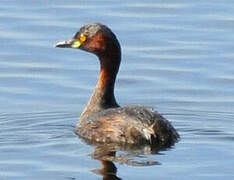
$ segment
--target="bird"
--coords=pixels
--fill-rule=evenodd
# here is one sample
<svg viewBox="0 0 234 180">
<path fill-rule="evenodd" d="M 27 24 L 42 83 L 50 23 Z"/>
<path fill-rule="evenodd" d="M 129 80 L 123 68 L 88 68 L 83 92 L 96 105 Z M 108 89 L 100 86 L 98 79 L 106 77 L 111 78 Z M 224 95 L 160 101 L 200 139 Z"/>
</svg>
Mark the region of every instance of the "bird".
<svg viewBox="0 0 234 180">
<path fill-rule="evenodd" d="M 132 105 L 120 106 L 117 102 L 114 93 L 115 83 L 121 60 L 121 46 L 116 36 L 108 26 L 100 23 L 94 23 L 90 24 L 87 24 L 81 27 L 75 35 L 69 40 L 61 41 L 56 43 L 55 47 L 62 48 L 68 48 L 79 49 L 96 55 L 100 63 L 100 70 L 98 82 L 91 97 L 83 111 L 76 126 L 75 131 L 78 136 L 90 142 L 109 144 L 110 143 L 126 145 L 126 144 L 133 145 L 140 145 L 144 144 L 153 145 L 171 145 L 178 141 L 180 137 L 176 130 L 169 121 L 151 107 L 138 105 Z"/>
</svg>

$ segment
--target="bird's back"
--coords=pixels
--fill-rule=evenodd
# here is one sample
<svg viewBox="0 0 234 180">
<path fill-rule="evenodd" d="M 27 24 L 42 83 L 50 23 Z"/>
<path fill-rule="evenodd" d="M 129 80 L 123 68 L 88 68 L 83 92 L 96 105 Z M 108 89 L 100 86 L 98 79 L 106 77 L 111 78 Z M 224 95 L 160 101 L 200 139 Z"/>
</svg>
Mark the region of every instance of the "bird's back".
<svg viewBox="0 0 234 180">
<path fill-rule="evenodd" d="M 106 109 L 83 121 L 77 125 L 76 132 L 78 135 L 90 141 L 105 143 L 133 144 L 166 144 L 170 145 L 177 141 L 179 137 L 178 133 L 176 131 L 170 123 L 170 122 L 151 108 L 147 107 L 139 106 L 127 106 L 123 107 Z"/>
</svg>

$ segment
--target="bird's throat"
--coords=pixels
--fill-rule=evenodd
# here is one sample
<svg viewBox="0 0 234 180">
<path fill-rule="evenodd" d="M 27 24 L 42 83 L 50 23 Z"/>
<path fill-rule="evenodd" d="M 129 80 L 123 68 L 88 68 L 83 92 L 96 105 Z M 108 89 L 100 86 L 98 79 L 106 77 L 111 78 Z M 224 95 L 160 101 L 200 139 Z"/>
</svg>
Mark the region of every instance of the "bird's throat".
<svg viewBox="0 0 234 180">
<path fill-rule="evenodd" d="M 101 68 L 98 81 L 95 89 L 89 101 L 80 118 L 80 121 L 87 119 L 93 115 L 97 113 L 106 109 L 111 108 L 119 107 L 115 99 L 114 92 L 114 90 L 115 80 L 118 72 L 120 61 L 112 61 L 101 59 L 100 58 Z M 114 62 L 119 64 L 110 64 Z"/>
</svg>

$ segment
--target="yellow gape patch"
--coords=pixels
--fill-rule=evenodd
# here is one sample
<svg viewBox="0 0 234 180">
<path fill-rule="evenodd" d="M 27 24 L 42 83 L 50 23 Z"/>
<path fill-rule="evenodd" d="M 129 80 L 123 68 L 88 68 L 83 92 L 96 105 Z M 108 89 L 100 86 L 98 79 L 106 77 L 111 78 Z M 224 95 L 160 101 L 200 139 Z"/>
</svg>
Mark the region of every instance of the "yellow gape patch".
<svg viewBox="0 0 234 180">
<path fill-rule="evenodd" d="M 74 40 L 73 45 L 72 43 L 72 48 L 79 48 L 81 46 L 82 42 L 79 40 Z"/>
<path fill-rule="evenodd" d="M 72 45 L 73 48 L 79 48 L 82 44 L 82 43 L 86 41 L 87 37 L 85 35 L 81 34 L 79 38 L 80 39 L 74 40 L 74 41 Z"/>
</svg>

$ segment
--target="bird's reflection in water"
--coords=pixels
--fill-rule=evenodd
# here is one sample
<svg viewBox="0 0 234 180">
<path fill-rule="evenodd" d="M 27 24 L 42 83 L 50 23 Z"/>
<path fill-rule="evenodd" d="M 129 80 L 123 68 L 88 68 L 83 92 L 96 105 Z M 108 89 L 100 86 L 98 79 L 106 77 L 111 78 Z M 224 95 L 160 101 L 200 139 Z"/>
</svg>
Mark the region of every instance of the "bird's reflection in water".
<svg viewBox="0 0 234 180">
<path fill-rule="evenodd" d="M 115 162 L 132 166 L 146 166 L 159 165 L 160 163 L 156 161 L 150 160 L 138 160 L 141 159 L 142 155 L 156 154 L 160 151 L 169 148 L 169 146 L 160 146 L 160 145 L 152 147 L 148 145 L 144 145 L 136 147 L 137 146 L 119 146 L 115 144 L 101 145 L 95 144 L 95 149 L 93 153 L 91 155 L 92 158 L 100 161 L 101 163 L 101 167 L 100 169 L 90 170 L 94 173 L 99 175 L 103 177 L 103 180 L 120 180 L 121 178 L 117 176 L 117 169 L 114 163 Z"/>
</svg>

